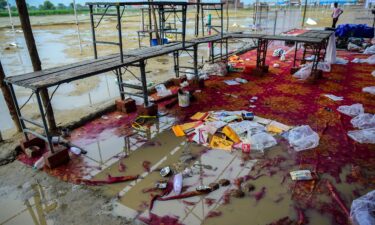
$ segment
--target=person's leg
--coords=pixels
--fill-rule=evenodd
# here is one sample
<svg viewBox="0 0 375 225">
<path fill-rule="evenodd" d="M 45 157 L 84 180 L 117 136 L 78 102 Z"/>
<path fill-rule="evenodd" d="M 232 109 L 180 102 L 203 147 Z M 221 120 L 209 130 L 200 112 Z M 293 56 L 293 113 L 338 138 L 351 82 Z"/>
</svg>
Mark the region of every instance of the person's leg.
<svg viewBox="0 0 375 225">
<path fill-rule="evenodd" d="M 333 18 L 332 28 L 336 28 L 336 24 L 338 20 L 338 18 Z"/>
</svg>

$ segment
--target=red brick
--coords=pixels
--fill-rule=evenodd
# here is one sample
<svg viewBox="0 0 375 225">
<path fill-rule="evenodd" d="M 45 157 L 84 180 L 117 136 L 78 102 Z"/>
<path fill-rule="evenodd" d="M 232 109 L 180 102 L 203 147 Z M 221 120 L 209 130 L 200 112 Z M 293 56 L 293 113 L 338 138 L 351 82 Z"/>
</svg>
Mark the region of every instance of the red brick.
<svg viewBox="0 0 375 225">
<path fill-rule="evenodd" d="M 50 151 L 44 155 L 45 162 L 45 166 L 46 165 L 51 169 L 58 167 L 69 162 L 70 158 L 68 149 L 64 146 L 58 145 L 60 146 L 54 146 L 54 153 L 53 153 Z"/>
</svg>

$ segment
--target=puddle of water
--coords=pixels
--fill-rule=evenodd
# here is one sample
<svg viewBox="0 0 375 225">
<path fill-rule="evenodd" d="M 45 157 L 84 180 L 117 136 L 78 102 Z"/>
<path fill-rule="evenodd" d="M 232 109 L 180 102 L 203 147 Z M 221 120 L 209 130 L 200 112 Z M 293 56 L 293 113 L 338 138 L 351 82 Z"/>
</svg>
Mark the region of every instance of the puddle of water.
<svg viewBox="0 0 375 225">
<path fill-rule="evenodd" d="M 37 225 L 52 225 L 54 224 L 52 220 L 46 218 L 46 215 L 50 212 L 54 211 L 58 205 L 56 201 L 49 199 L 45 192 L 44 187 L 38 184 L 35 184 L 23 189 L 21 194 L 17 195 L 15 191 L 7 191 L 6 190 L 7 194 L 1 197 L 0 204 L 7 207 L 3 207 L 0 211 L 0 224 L 3 225 L 34 224 Z M 2 189 L 5 191 L 5 188 Z"/>
</svg>

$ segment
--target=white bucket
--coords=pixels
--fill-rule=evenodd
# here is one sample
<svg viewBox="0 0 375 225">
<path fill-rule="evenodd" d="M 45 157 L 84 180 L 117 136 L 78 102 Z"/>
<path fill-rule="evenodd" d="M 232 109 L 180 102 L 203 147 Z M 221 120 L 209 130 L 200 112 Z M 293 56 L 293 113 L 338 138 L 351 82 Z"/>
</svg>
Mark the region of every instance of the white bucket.
<svg viewBox="0 0 375 225">
<path fill-rule="evenodd" d="M 183 92 L 182 95 L 179 91 L 178 96 L 178 102 L 180 107 L 188 107 L 190 103 L 190 99 L 189 92 Z"/>
</svg>

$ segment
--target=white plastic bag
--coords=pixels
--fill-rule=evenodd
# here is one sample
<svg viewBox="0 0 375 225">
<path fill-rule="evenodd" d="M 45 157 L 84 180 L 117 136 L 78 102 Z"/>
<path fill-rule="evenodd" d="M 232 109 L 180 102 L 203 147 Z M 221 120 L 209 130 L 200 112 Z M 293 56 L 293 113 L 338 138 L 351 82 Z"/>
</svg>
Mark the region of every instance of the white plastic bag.
<svg viewBox="0 0 375 225">
<path fill-rule="evenodd" d="M 271 135 L 267 133 L 263 132 L 259 132 L 261 133 L 257 133 L 251 136 L 250 141 L 251 148 L 254 150 L 258 150 L 263 152 L 264 149 L 269 148 L 276 145 L 277 143 L 276 139 Z"/>
<path fill-rule="evenodd" d="M 371 86 L 369 87 L 365 87 L 361 90 L 364 92 L 369 93 L 375 95 L 375 86 Z"/>
<path fill-rule="evenodd" d="M 338 57 L 336 57 L 335 65 L 336 64 L 346 65 L 348 62 L 348 60 Z"/>
<path fill-rule="evenodd" d="M 330 72 L 331 70 L 331 64 L 327 62 L 319 62 L 317 68 L 319 70 L 321 70 L 325 72 Z"/>
<path fill-rule="evenodd" d="M 375 144 L 375 128 L 368 128 L 370 129 L 356 130 L 352 131 L 348 131 L 348 136 L 354 140 L 360 143 L 366 143 Z"/>
<path fill-rule="evenodd" d="M 373 46 L 368 47 L 364 50 L 363 54 L 375 54 L 375 45 L 371 45 Z"/>
<path fill-rule="evenodd" d="M 375 224 L 375 218 L 373 214 L 375 210 L 375 190 L 373 190 L 365 195 L 358 198 L 353 201 L 351 205 L 350 216 L 351 220 L 352 220 L 354 225 L 371 225 Z"/>
<path fill-rule="evenodd" d="M 338 111 L 346 115 L 351 116 L 353 117 L 358 115 L 364 113 L 364 109 L 362 104 L 358 103 L 348 106 L 348 105 L 339 106 L 337 109 Z"/>
<path fill-rule="evenodd" d="M 293 148 L 296 151 L 300 151 L 309 149 L 317 147 L 319 144 L 319 135 L 311 129 L 311 127 L 307 125 L 303 125 L 294 128 L 289 131 L 286 136 L 289 143 Z"/>
<path fill-rule="evenodd" d="M 297 72 L 293 74 L 293 77 L 303 80 L 306 80 L 311 74 L 312 68 L 312 64 L 308 64 L 304 67 L 303 67 L 297 71 Z"/>
<path fill-rule="evenodd" d="M 360 114 L 352 119 L 351 122 L 353 126 L 353 127 L 361 129 L 374 128 L 375 128 L 375 116 L 374 114 L 364 113 L 362 114 Z"/>
<path fill-rule="evenodd" d="M 157 95 L 161 97 L 167 96 L 172 94 L 171 90 L 167 89 L 165 85 L 163 84 L 158 84 L 160 85 L 156 85 L 155 88 L 157 92 Z"/>
<path fill-rule="evenodd" d="M 176 194 L 180 194 L 182 189 L 182 183 L 183 177 L 181 173 L 179 173 L 174 176 L 173 185 L 173 189 Z"/>
</svg>

